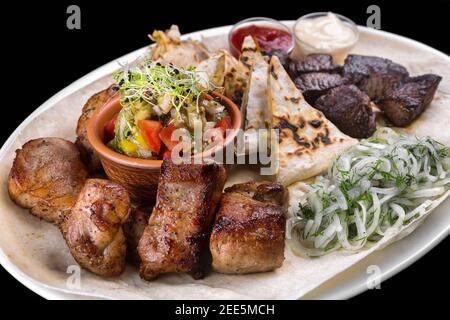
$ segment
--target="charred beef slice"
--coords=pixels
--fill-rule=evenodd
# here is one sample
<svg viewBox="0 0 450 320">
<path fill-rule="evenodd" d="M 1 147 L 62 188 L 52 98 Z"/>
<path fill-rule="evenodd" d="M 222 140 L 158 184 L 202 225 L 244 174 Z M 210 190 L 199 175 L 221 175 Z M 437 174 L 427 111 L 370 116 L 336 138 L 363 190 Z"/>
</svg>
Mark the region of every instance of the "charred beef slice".
<svg viewBox="0 0 450 320">
<path fill-rule="evenodd" d="M 408 71 L 402 66 L 388 59 L 378 57 L 357 55 L 348 55 L 345 61 L 342 74 L 348 82 L 357 86 L 369 96 L 372 100 L 377 101 L 383 98 L 387 94 L 394 84 L 403 80 L 409 76 Z"/>
<path fill-rule="evenodd" d="M 341 68 L 337 65 L 333 63 L 332 56 L 327 54 L 311 54 L 300 60 L 290 60 L 287 66 L 284 66 L 292 78 L 294 78 L 305 73 L 318 72 L 335 73 L 339 73 Z"/>
<path fill-rule="evenodd" d="M 315 108 L 321 110 L 328 119 L 338 127 L 341 131 L 350 136 L 356 138 L 365 138 L 371 136 L 376 129 L 375 115 L 370 106 L 370 99 L 367 94 L 366 94 L 353 85 L 344 85 L 332 89 L 326 94 L 317 99 L 316 103 L 314 105 Z"/>
<path fill-rule="evenodd" d="M 344 78 L 337 74 L 333 74 L 321 72 L 315 72 L 313 73 L 309 73 L 303 74 L 295 78 L 294 82 L 297 88 L 301 90 L 306 100 L 309 104 L 314 105 L 315 101 L 321 96 L 327 93 L 331 89 L 345 84 Z"/>
<path fill-rule="evenodd" d="M 425 110 L 432 100 L 442 77 L 434 74 L 427 74 L 409 78 L 393 86 L 392 90 L 377 104 L 385 114 L 388 119 L 396 126 L 403 127 L 408 125 Z"/>
</svg>

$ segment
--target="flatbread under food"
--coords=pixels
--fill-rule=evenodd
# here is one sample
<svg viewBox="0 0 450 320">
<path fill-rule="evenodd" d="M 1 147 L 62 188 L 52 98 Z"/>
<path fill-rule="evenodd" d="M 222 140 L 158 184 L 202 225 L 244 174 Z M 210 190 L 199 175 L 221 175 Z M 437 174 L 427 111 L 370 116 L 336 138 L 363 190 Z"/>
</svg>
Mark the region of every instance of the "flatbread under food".
<svg viewBox="0 0 450 320">
<path fill-rule="evenodd" d="M 278 167 L 276 179 L 286 186 L 294 182 L 310 178 L 322 172 L 328 168 L 336 156 L 351 146 L 357 143 L 357 140 L 350 137 L 339 131 L 336 126 L 326 119 L 322 112 L 311 107 L 305 100 L 302 94 L 296 87 L 276 56 L 272 56 L 270 63 L 268 95 L 269 110 L 271 111 L 273 128 L 279 130 L 278 158 Z"/>
</svg>

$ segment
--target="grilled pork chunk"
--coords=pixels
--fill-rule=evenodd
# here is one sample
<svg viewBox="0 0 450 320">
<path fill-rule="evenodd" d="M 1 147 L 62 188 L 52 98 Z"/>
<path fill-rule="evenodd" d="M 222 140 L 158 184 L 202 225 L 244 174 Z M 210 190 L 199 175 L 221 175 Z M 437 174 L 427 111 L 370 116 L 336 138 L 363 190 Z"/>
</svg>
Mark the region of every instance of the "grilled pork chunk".
<svg viewBox="0 0 450 320">
<path fill-rule="evenodd" d="M 23 145 L 21 149 L 17 150 L 15 159 L 9 175 L 8 189 L 11 199 L 19 206 L 29 209 L 30 213 L 46 221 L 58 224 L 73 206 L 88 174 L 84 165 L 81 161 L 79 152 L 73 143 L 59 138 L 42 138 L 29 141 Z"/>
<path fill-rule="evenodd" d="M 109 277 L 118 276 L 123 272 L 125 266 L 126 248 L 126 243 L 122 228 L 130 213 L 130 198 L 125 188 L 114 182 L 102 179 L 88 179 L 81 192 L 75 205 L 60 225 L 60 229 L 74 259 L 83 267 L 98 275 Z"/>
<path fill-rule="evenodd" d="M 177 165 L 166 159 L 162 164 L 156 203 L 144 233 L 139 242 L 138 249 L 141 260 L 140 276 L 144 279 L 150 280 L 163 273 L 182 272 L 188 272 L 196 279 L 203 277 L 210 263 L 210 254 L 208 250 L 208 239 L 214 218 L 216 207 L 219 202 L 226 177 L 225 167 L 215 164 L 185 164 Z"/>
<path fill-rule="evenodd" d="M 313 105 L 317 99 L 321 96 L 325 94 L 331 89 L 345 84 L 344 78 L 343 78 L 338 74 L 334 74 L 319 72 L 312 73 L 303 74 L 297 77 L 294 81 L 297 88 L 301 90 L 304 97 L 309 104 Z"/>
<path fill-rule="evenodd" d="M 285 189 L 280 183 L 262 182 L 253 182 L 249 183 L 239 184 L 226 189 L 222 199 L 210 239 L 210 248 L 213 260 L 213 268 L 216 272 L 234 274 L 240 274 L 269 271 L 280 267 L 284 260 L 285 217 L 281 206 L 286 195 Z"/>
<path fill-rule="evenodd" d="M 123 229 L 126 238 L 127 246 L 127 256 L 131 261 L 136 262 L 140 262 L 139 255 L 137 249 L 139 241 L 143 234 L 146 226 L 148 225 L 148 221 L 152 211 L 153 207 L 133 207 L 130 212 L 130 216 L 127 222 L 124 224 Z"/>
<path fill-rule="evenodd" d="M 395 125 L 401 127 L 407 126 L 425 110 L 432 100 L 442 77 L 432 74 L 427 74 L 420 76 L 410 78 L 395 85 L 391 91 L 380 101 L 378 105 L 384 112 L 387 118 Z"/>
<path fill-rule="evenodd" d="M 118 89 L 119 88 L 115 85 L 110 86 L 110 87 L 91 96 L 83 107 L 81 116 L 78 120 L 76 131 L 77 138 L 75 143 L 80 151 L 82 160 L 86 165 L 90 173 L 95 173 L 103 169 L 98 155 L 91 145 L 87 138 L 87 128 L 88 122 L 96 110 L 102 106 L 116 94 Z"/>
<path fill-rule="evenodd" d="M 314 107 L 323 112 L 327 119 L 334 123 L 342 132 L 355 138 L 366 138 L 372 135 L 376 128 L 376 123 L 375 114 L 370 106 L 370 99 L 366 94 L 353 85 L 344 85 L 330 90 L 326 95 L 322 96 L 315 102 Z"/>
<path fill-rule="evenodd" d="M 357 86 L 369 96 L 371 100 L 377 101 L 382 98 L 387 94 L 394 84 L 405 79 L 409 76 L 408 71 L 402 66 L 388 59 L 378 57 L 357 55 L 348 55 L 345 61 L 343 69 L 343 76 L 347 79 L 348 83 L 354 84 Z"/>
<path fill-rule="evenodd" d="M 333 61 L 332 56 L 327 54 L 311 54 L 300 60 L 290 60 L 286 63 L 285 67 L 289 74 L 293 78 L 306 73 L 316 72 L 333 73 L 337 73 L 340 71 L 340 67 L 334 64 Z"/>
</svg>

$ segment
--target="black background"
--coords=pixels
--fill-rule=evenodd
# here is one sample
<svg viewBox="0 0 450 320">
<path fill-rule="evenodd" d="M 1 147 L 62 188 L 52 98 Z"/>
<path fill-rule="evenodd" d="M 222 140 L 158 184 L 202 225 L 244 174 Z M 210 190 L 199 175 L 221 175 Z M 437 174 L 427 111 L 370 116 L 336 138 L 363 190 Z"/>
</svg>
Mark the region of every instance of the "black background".
<svg viewBox="0 0 450 320">
<path fill-rule="evenodd" d="M 119 2 L 105 1 L 75 1 L 41 1 L 30 3 L 16 1 L 2 11 L 3 66 L 2 71 L 2 112 L 7 113 L 2 122 L 0 140 L 2 144 L 20 123 L 34 110 L 54 94 L 90 71 L 118 57 L 149 44 L 147 36 L 154 28 L 165 29 L 176 23 L 184 33 L 217 26 L 232 24 L 244 18 L 255 16 L 266 16 L 281 20 L 296 19 L 300 16 L 314 11 L 332 11 L 348 16 L 358 24 L 365 25 L 368 15 L 366 11 L 368 4 L 378 4 L 381 9 L 381 29 L 418 40 L 446 53 L 450 53 L 449 33 L 450 29 L 450 1 L 423 1 L 415 3 L 411 1 L 347 1 L 240 1 L 212 2 L 190 0 L 180 1 L 123 1 Z M 450 279 L 445 262 L 450 242 L 448 238 L 412 266 L 382 284 L 382 290 L 370 290 L 355 299 L 394 298 L 437 298 L 442 297 L 436 287 L 448 287 Z M 0 267 L 0 283 L 8 298 L 25 299 L 40 299 L 37 295 L 25 288 Z M 81 7 L 81 30 L 68 30 L 66 26 L 66 9 L 72 3 Z"/>
</svg>

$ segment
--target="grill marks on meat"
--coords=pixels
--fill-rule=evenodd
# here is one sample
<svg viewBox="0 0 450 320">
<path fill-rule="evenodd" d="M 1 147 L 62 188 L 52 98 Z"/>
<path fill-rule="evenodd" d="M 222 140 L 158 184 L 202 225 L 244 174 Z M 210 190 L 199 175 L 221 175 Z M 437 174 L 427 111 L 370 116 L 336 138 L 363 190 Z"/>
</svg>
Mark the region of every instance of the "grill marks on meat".
<svg viewBox="0 0 450 320">
<path fill-rule="evenodd" d="M 386 116 L 394 125 L 402 127 L 407 126 L 425 110 L 432 100 L 442 77 L 432 74 L 427 74 L 420 76 L 410 78 L 395 85 L 391 91 L 380 101 L 378 105 L 384 112 Z"/>
<path fill-rule="evenodd" d="M 385 94 L 389 92 L 393 85 L 407 78 L 409 75 L 408 71 L 402 66 L 388 59 L 378 57 L 357 55 L 348 55 L 345 61 L 343 69 L 343 76 L 347 79 L 348 83 L 354 84 L 357 86 L 369 96 L 371 100 L 377 101 L 385 96 Z"/>
<path fill-rule="evenodd" d="M 130 198 L 125 188 L 114 182 L 102 179 L 88 179 L 81 192 L 74 207 L 61 224 L 60 229 L 73 257 L 81 266 L 98 275 L 109 277 L 117 276 L 121 274 L 125 268 L 126 242 L 122 228 L 130 213 Z"/>
<path fill-rule="evenodd" d="M 117 93 L 118 89 L 117 85 L 112 85 L 112 86 L 91 96 L 83 107 L 81 116 L 78 120 L 76 131 L 77 138 L 75 142 L 80 151 L 82 160 L 86 165 L 90 173 L 95 173 L 103 169 L 102 167 L 99 156 L 93 148 L 87 138 L 87 130 L 88 122 L 98 108 L 102 106 Z"/>
<path fill-rule="evenodd" d="M 281 206 L 286 196 L 285 188 L 280 183 L 260 182 L 251 182 L 235 185 L 226 189 L 221 201 L 220 209 L 217 215 L 210 241 L 210 248 L 213 260 L 213 268 L 216 272 L 234 274 L 241 274 L 274 270 L 282 265 L 284 257 L 285 218 Z"/>
<path fill-rule="evenodd" d="M 366 94 L 353 85 L 345 85 L 330 90 L 327 94 L 320 97 L 316 102 L 314 106 L 323 112 L 327 119 L 333 122 L 342 132 L 355 138 L 366 138 L 372 135 L 376 128 L 375 115 L 370 106 L 370 99 Z"/>
<path fill-rule="evenodd" d="M 163 273 L 180 272 L 188 272 L 196 279 L 202 278 L 210 264 L 210 254 L 208 248 L 209 235 L 213 223 L 216 206 L 219 202 L 226 177 L 225 167 L 215 164 L 185 164 L 177 165 L 166 159 L 162 164 L 157 196 L 156 204 L 143 235 L 139 242 L 138 251 L 142 261 L 140 271 L 140 275 L 143 279 L 150 280 Z"/>
<path fill-rule="evenodd" d="M 9 175 L 8 189 L 11 199 L 19 206 L 29 209 L 30 213 L 46 221 L 58 224 L 71 209 L 87 177 L 87 170 L 81 161 L 79 152 L 73 143 L 59 138 L 42 138 L 29 141 L 23 145 L 21 149 L 16 150 L 16 156 Z"/>
<path fill-rule="evenodd" d="M 332 55 L 324 54 L 311 54 L 300 60 L 289 60 L 283 64 L 288 72 L 293 79 L 300 75 L 307 73 L 317 72 L 334 73 L 340 73 L 340 67 L 333 63 Z"/>
<path fill-rule="evenodd" d="M 316 72 L 310 73 L 303 74 L 295 78 L 294 82 L 297 88 L 301 90 L 307 102 L 313 105 L 316 100 L 321 96 L 327 93 L 331 89 L 345 84 L 345 79 L 338 74 L 333 74 L 322 72 Z"/>
</svg>

